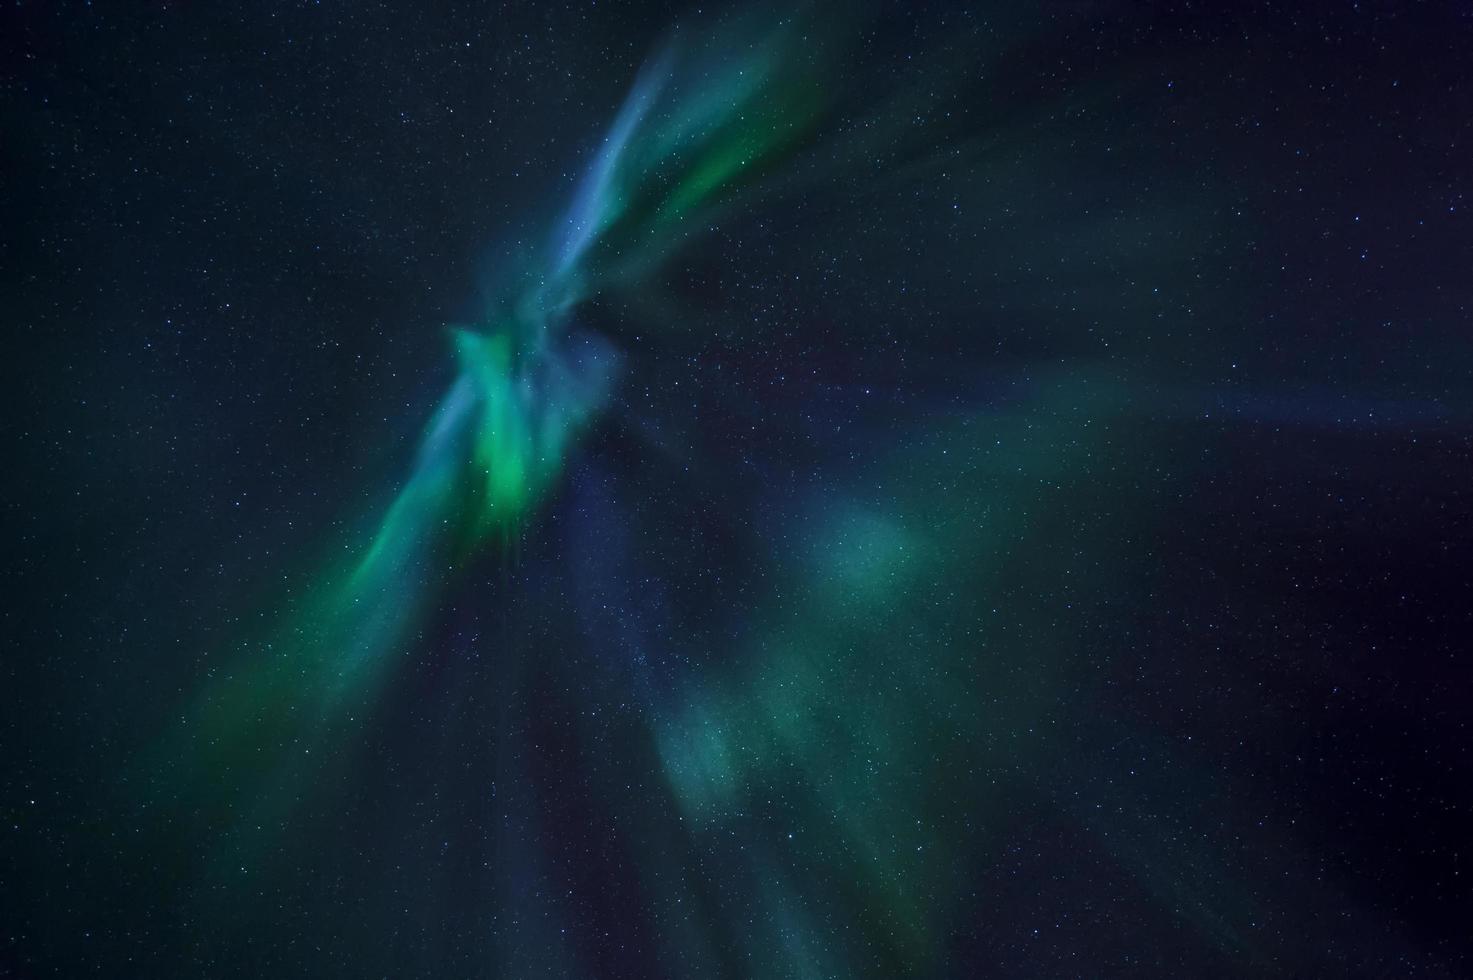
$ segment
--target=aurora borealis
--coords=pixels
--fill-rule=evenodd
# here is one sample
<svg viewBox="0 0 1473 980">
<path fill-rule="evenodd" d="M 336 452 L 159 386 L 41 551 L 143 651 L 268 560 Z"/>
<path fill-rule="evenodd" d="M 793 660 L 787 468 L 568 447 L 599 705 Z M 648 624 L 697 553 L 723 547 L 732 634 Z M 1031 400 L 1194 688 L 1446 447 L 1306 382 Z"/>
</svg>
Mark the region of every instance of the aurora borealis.
<svg viewBox="0 0 1473 980">
<path fill-rule="evenodd" d="M 1469 287 L 1467 17 L 1450 8 L 1368 5 L 1259 10 L 1104 2 L 1067 5 L 536 5 L 429 12 L 415 4 L 14 8 L 6 17 L 3 279 L 10 332 L 6 653 L 0 664 L 0 977 L 651 977 L 1466 976 L 1473 961 L 1468 637 L 1473 635 Z"/>
</svg>

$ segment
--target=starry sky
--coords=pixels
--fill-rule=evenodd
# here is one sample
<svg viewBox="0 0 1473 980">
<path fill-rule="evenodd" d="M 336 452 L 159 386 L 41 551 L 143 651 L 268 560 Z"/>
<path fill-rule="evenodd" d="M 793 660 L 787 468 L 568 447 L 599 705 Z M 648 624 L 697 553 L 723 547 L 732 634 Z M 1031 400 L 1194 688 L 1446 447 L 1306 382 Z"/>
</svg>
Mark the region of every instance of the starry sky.
<svg viewBox="0 0 1473 980">
<path fill-rule="evenodd" d="M 0 360 L 4 603 L 0 605 L 0 977 L 1011 977 L 1466 976 L 1473 972 L 1473 650 L 1473 275 L 1473 14 L 1456 3 L 675 4 L 22 3 L 0 14 Z"/>
</svg>

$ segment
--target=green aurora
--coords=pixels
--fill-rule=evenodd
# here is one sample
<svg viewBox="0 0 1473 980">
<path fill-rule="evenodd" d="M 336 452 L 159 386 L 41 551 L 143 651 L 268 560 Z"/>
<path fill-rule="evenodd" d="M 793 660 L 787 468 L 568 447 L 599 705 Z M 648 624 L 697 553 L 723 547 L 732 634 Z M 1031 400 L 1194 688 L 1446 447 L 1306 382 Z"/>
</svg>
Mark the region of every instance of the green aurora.
<svg viewBox="0 0 1473 980">
<path fill-rule="evenodd" d="M 1111 927 L 1110 954 L 1164 972 L 1179 948 L 1225 973 L 1271 974 L 1308 959 L 1294 926 L 1304 908 L 1352 963 L 1374 943 L 1328 911 L 1354 903 L 1296 851 L 1298 829 L 1262 819 L 1264 806 L 1171 726 L 1143 722 L 1114 699 L 1134 646 L 1177 643 L 1167 627 L 1134 613 L 1143 595 L 1250 607 L 1253 583 L 1179 582 L 1159 554 L 1165 519 L 1220 472 L 1232 438 L 1200 426 L 1229 402 L 1207 367 L 1227 361 L 1258 294 L 1238 271 L 1206 276 L 1215 256 L 1255 247 L 1262 231 L 1234 215 L 1232 166 L 1188 168 L 1140 134 L 1175 128 L 1156 84 L 1103 64 L 1083 80 L 1055 79 L 1021 104 L 1012 95 L 1055 30 L 1002 11 L 985 39 L 939 29 L 870 80 L 881 15 L 803 10 L 780 18 L 753 13 L 673 30 L 646 61 L 538 243 L 519 242 L 487 277 L 480 314 L 443 330 L 449 376 L 400 483 L 363 499 L 389 502 L 371 521 L 345 521 L 282 574 L 279 590 L 212 635 L 219 649 L 110 790 L 130 830 L 109 858 L 173 909 L 198 966 L 331 902 L 357 903 L 346 924 L 300 926 L 305 960 L 331 971 L 330 949 L 350 948 L 389 975 L 595 976 L 611 973 L 625 942 L 670 976 L 838 977 L 961 976 L 957 964 L 1004 953 L 980 946 L 978 875 L 997 875 L 992 901 L 1024 911 L 1042 890 L 1123 893 L 1124 919 L 1170 923 L 1164 952 Z M 785 336 L 767 313 L 808 282 L 845 305 L 808 302 L 802 316 L 847 340 L 839 353 Z M 1250 417 L 1309 414 L 1308 398 L 1239 393 Z M 395 954 L 401 929 L 465 954 Z M 1048 884 L 1013 879 L 1025 850 L 1051 871 Z M 1052 832 L 1091 859 L 1042 856 Z M 1367 401 L 1390 416 L 1412 402 L 1371 393 Z M 1116 921 L 1082 897 L 1084 923 Z M 568 826 L 593 844 L 557 845 Z M 1169 670 L 1199 670 L 1184 648 Z M 239 969 L 274 970 L 265 952 Z"/>
</svg>

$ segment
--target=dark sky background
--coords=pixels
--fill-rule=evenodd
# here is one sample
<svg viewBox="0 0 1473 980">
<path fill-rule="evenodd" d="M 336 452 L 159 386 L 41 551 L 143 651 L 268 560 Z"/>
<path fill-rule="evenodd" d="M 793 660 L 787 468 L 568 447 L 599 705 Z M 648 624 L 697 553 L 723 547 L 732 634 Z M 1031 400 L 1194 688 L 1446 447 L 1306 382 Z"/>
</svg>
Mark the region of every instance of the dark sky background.
<svg viewBox="0 0 1473 980">
<path fill-rule="evenodd" d="M 237 759 L 200 784 L 179 761 L 192 708 L 220 677 L 248 675 L 281 606 L 347 543 L 363 544 L 403 483 L 428 419 L 457 373 L 445 325 L 478 322 L 511 257 L 548 239 L 645 60 L 678 21 L 698 33 L 715 15 L 676 4 L 12 4 L 0 19 L 0 368 L 5 600 L 0 610 L 0 977 L 380 976 L 1467 976 L 1473 969 L 1473 733 L 1468 728 L 1473 626 L 1473 323 L 1473 14 L 1467 4 L 1097 4 L 999 12 L 938 3 L 823 12 L 857 39 L 819 75 L 829 115 L 650 272 L 589 298 L 576 320 L 621 353 L 617 391 L 515 538 L 482 550 L 428 599 L 372 703 L 304 740 L 323 747 L 292 790 L 264 790 Z M 264 735 L 238 750 L 269 777 L 287 750 Z"/>
</svg>

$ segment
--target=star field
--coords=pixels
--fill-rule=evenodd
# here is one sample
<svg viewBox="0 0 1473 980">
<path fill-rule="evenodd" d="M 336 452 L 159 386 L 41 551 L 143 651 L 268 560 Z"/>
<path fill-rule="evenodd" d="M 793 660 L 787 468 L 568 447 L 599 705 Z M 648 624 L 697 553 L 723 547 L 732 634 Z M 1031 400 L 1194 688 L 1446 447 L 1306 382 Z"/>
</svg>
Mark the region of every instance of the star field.
<svg viewBox="0 0 1473 980">
<path fill-rule="evenodd" d="M 0 977 L 661 977 L 1464 976 L 1470 971 L 1468 636 L 1473 635 L 1469 285 L 1469 16 L 1431 4 L 1167 5 L 1109 1 L 1074 5 L 533 4 L 430 10 L 416 4 L 12 5 L 0 21 L 0 269 L 6 325 L 0 690 Z"/>
</svg>

